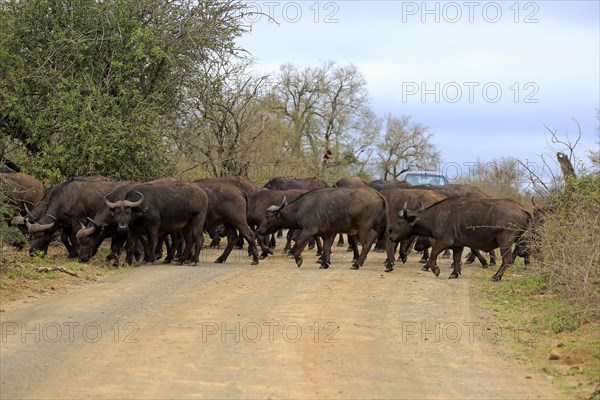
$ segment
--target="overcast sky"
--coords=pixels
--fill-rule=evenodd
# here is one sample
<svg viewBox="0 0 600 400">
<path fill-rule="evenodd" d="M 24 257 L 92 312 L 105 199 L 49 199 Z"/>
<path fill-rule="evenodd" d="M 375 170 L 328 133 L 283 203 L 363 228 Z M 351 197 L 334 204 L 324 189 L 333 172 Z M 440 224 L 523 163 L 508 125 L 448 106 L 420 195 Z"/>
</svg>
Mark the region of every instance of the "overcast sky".
<svg viewBox="0 0 600 400">
<path fill-rule="evenodd" d="M 266 1 L 249 3 L 257 10 L 274 17 L 280 25 L 270 22 L 266 16 L 254 16 L 252 32 L 240 39 L 240 45 L 256 57 L 256 71 L 275 72 L 282 63 L 290 62 L 300 66 L 318 66 L 327 60 L 356 65 L 366 78 L 372 107 L 379 116 L 389 112 L 396 115 L 409 114 L 416 121 L 428 126 L 434 134 L 433 141 L 440 151 L 444 162 L 462 165 L 479 159 L 485 161 L 502 157 L 516 157 L 525 161 L 538 163 L 540 154 L 553 154 L 546 126 L 574 139 L 578 131 L 574 119 L 581 125 L 582 135 L 577 154 L 587 162 L 586 150 L 598 148 L 598 127 L 597 110 L 600 106 L 600 10 L 598 1 L 469 1 L 445 2 L 427 1 Z"/>
</svg>

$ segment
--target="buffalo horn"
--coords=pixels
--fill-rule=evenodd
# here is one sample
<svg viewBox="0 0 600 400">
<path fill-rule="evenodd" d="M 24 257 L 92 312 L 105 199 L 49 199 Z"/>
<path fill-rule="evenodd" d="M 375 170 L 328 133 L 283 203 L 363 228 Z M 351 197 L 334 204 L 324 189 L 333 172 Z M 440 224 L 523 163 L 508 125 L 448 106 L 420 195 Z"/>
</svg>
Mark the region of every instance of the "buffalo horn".
<svg viewBox="0 0 600 400">
<path fill-rule="evenodd" d="M 407 217 L 408 210 L 407 206 L 407 202 L 405 202 L 402 213 L 402 215 L 404 218 Z"/>
<path fill-rule="evenodd" d="M 81 229 L 77 232 L 76 237 L 79 241 L 80 240 L 85 237 L 87 237 L 94 233 L 95 229 L 96 231 L 96 227 L 97 226 L 93 225 L 90 227 L 85 227 L 80 221 L 81 227 Z"/>
<path fill-rule="evenodd" d="M 105 196 L 105 203 L 108 208 L 113 209 L 118 207 L 119 206 L 119 202 L 115 203 L 110 202 L 108 199 L 108 198 L 112 193 L 113 192 L 109 193 Z"/>
<path fill-rule="evenodd" d="M 17 225 L 21 225 L 25 224 L 25 219 L 23 216 L 19 215 L 16 215 L 11 221 L 11 225 L 15 226 Z"/>
<path fill-rule="evenodd" d="M 134 202 L 129 201 L 127 200 L 123 200 L 123 206 L 132 208 L 137 207 L 141 205 L 144 199 L 144 198 L 143 194 L 138 191 L 134 192 L 137 193 L 140 197 L 140 199 Z"/>
<path fill-rule="evenodd" d="M 273 205 L 269 207 L 268 207 L 267 211 L 276 212 L 274 211 L 279 211 L 286 206 L 287 206 L 287 200 L 285 196 L 284 196 L 280 205 L 279 206 Z"/>
<path fill-rule="evenodd" d="M 37 223 L 31 224 L 26 221 L 26 224 L 30 233 L 40 232 L 48 230 L 53 228 L 55 224 L 55 222 L 54 222 L 47 224 L 41 224 Z"/>
</svg>

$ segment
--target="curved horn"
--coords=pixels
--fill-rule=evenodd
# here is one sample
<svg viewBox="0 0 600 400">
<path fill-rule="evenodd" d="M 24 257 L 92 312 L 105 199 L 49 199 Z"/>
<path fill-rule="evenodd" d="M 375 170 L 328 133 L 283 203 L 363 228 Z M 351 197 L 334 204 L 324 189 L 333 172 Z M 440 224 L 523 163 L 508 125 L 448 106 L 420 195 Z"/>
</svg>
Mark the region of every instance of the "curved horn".
<svg viewBox="0 0 600 400">
<path fill-rule="evenodd" d="M 53 223 L 45 224 L 41 224 L 37 223 L 31 224 L 27 224 L 29 232 L 29 233 L 33 233 L 45 231 L 53 228 L 55 224 L 55 222 L 51 222 Z"/>
<path fill-rule="evenodd" d="M 24 219 L 26 218 L 20 215 L 16 215 L 11 221 L 11 225 L 15 226 L 18 225 L 24 225 L 26 220 Z"/>
<path fill-rule="evenodd" d="M 113 209 L 118 207 L 120 202 L 118 202 L 114 203 L 109 201 L 108 198 L 113 192 L 109 192 L 105 197 L 105 203 L 108 208 Z"/>
<path fill-rule="evenodd" d="M 98 226 L 98 224 L 91 218 L 90 217 L 86 217 L 88 221 L 90 221 L 93 225 L 93 226 L 97 228 Z"/>
<path fill-rule="evenodd" d="M 276 212 L 274 211 L 279 211 L 286 206 L 287 206 L 288 203 L 287 202 L 286 196 L 284 196 L 280 205 L 279 206 L 275 205 L 268 207 L 267 211 Z"/>
<path fill-rule="evenodd" d="M 279 207 L 279 210 L 283 209 L 284 207 L 288 205 L 286 196 L 284 196 L 282 200 L 282 202 Z"/>
<path fill-rule="evenodd" d="M 418 211 L 424 210 L 425 208 L 423 204 L 422 205 L 421 201 L 418 201 L 418 202 L 420 206 L 420 210 Z"/>
<path fill-rule="evenodd" d="M 122 202 L 124 207 L 128 207 L 132 208 L 137 207 L 141 205 L 144 199 L 144 198 L 143 194 L 138 191 L 134 192 L 137 193 L 140 197 L 140 199 L 134 202 L 129 201 L 127 200 L 123 200 Z"/>
<path fill-rule="evenodd" d="M 31 213 L 26 204 L 27 203 L 23 203 L 25 210 L 27 214 L 27 216 L 31 216 Z"/>
<path fill-rule="evenodd" d="M 81 229 L 76 233 L 76 237 L 79 241 L 83 238 L 87 237 L 94 233 L 96 229 L 96 228 L 95 224 L 88 228 L 84 226 L 81 222 Z"/>
<path fill-rule="evenodd" d="M 406 201 L 403 208 L 402 215 L 403 217 L 407 217 L 408 210 L 407 206 L 407 202 Z"/>
</svg>

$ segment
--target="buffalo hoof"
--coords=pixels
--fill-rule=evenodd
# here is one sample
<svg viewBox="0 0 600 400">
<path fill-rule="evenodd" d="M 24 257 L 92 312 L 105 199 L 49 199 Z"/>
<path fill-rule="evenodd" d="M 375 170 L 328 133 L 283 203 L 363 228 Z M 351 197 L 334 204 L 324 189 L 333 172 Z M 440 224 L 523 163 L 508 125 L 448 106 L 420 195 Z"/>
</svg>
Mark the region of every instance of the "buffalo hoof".
<svg viewBox="0 0 600 400">
<path fill-rule="evenodd" d="M 190 266 L 198 266 L 198 262 L 194 261 L 192 261 L 191 263 L 190 261 Z"/>
<path fill-rule="evenodd" d="M 443 259 L 449 259 L 450 257 L 450 255 L 448 254 L 444 254 L 440 257 Z"/>
<path fill-rule="evenodd" d="M 300 257 L 296 258 L 295 260 L 297 267 L 301 267 L 302 263 L 303 263 L 303 259 Z"/>
<path fill-rule="evenodd" d="M 451 274 L 448 279 L 456 279 L 458 278 L 458 274 L 454 272 L 452 273 Z"/>
<path fill-rule="evenodd" d="M 258 265 L 259 263 L 259 261 L 257 260 L 253 260 L 251 263 L 251 265 Z"/>
<path fill-rule="evenodd" d="M 356 264 L 354 264 L 349 268 L 352 270 L 358 270 L 359 268 L 360 267 Z"/>
<path fill-rule="evenodd" d="M 496 265 L 496 260 L 490 260 L 489 265 L 494 266 Z M 529 262 L 525 262 L 525 265 L 529 264 L 527 263 Z"/>
<path fill-rule="evenodd" d="M 321 269 L 328 269 L 329 267 L 329 265 L 327 264 L 323 264 L 318 268 Z"/>
<path fill-rule="evenodd" d="M 220 245 L 218 244 L 212 244 L 208 247 L 211 249 L 219 249 L 220 247 Z"/>
<path fill-rule="evenodd" d="M 440 274 L 440 268 L 436 266 L 432 268 L 432 271 L 437 278 Z"/>
<path fill-rule="evenodd" d="M 344 242 L 338 242 L 337 245 L 337 247 L 343 247 L 344 246 Z"/>
<path fill-rule="evenodd" d="M 501 277 L 494 275 L 493 277 L 492 275 L 491 281 L 495 282 L 499 282 L 501 279 Z"/>
<path fill-rule="evenodd" d="M 268 257 L 268 254 L 262 253 L 259 257 L 260 260 L 262 260 Z"/>
<path fill-rule="evenodd" d="M 424 258 L 421 259 L 417 262 L 424 264 L 427 262 L 427 259 L 422 259 Z"/>
<path fill-rule="evenodd" d="M 391 272 L 393 271 L 393 267 L 386 267 L 384 271 L 385 272 Z"/>
<path fill-rule="evenodd" d="M 318 252 L 314 255 L 317 257 L 318 257 L 322 256 L 322 252 Z"/>
<path fill-rule="evenodd" d="M 421 269 L 421 271 L 428 271 L 429 269 L 429 267 L 427 266 L 423 266 Z"/>
<path fill-rule="evenodd" d="M 486 263 L 484 264 L 482 264 L 482 268 L 485 269 L 486 269 L 490 266 Z"/>
<path fill-rule="evenodd" d="M 352 252 L 354 251 L 353 247 L 349 246 L 346 250 L 346 252 Z"/>
<path fill-rule="evenodd" d="M 385 249 L 381 248 L 375 248 L 375 250 L 374 248 L 375 252 L 380 253 L 382 253 L 386 251 Z"/>
<path fill-rule="evenodd" d="M 308 246 L 308 250 L 310 250 L 314 249 L 315 245 L 313 244 L 309 244 Z"/>
<path fill-rule="evenodd" d="M 470 260 L 466 260 L 464 263 L 464 265 L 469 265 L 474 263 L 474 261 Z"/>
<path fill-rule="evenodd" d="M 214 263 L 224 263 L 225 260 L 224 260 L 220 257 L 216 259 Z"/>
</svg>

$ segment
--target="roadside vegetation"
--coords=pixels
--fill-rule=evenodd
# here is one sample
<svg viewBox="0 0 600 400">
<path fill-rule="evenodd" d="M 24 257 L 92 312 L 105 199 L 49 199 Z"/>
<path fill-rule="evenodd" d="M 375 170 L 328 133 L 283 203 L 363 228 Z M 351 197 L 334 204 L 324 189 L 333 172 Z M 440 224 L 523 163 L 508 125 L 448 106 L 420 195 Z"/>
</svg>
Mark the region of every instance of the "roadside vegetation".
<svg viewBox="0 0 600 400">
<path fill-rule="evenodd" d="M 498 319 L 515 329 L 514 347 L 518 354 L 533 362 L 538 369 L 556 378 L 556 382 L 569 396 L 579 399 L 600 399 L 600 170 L 582 173 L 579 178 L 567 177 L 561 190 L 549 193 L 544 203 L 536 210 L 537 226 L 530 237 L 534 250 L 534 263 L 526 268 L 521 263 L 513 268 L 510 278 L 496 284 L 488 281 L 481 281 L 483 293 Z"/>
</svg>

